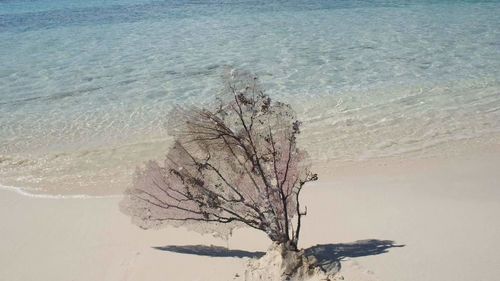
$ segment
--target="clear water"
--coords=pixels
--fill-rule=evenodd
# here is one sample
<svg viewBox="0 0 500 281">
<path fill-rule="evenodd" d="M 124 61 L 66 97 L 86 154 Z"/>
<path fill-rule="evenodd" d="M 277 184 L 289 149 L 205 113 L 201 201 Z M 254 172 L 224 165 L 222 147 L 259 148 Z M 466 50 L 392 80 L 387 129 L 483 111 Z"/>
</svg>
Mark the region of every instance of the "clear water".
<svg viewBox="0 0 500 281">
<path fill-rule="evenodd" d="M 430 147 L 460 139 L 476 138 L 500 131 L 500 1 L 355 1 L 297 0 L 287 1 L 213 0 L 203 1 L 93 0 L 0 0 L 0 183 L 49 190 L 101 190 L 118 190 L 130 183 L 130 174 L 139 162 L 161 156 L 168 147 L 169 139 L 164 125 L 165 115 L 172 106 L 183 103 L 199 104 L 211 99 L 220 86 L 220 74 L 227 65 L 257 73 L 273 98 L 293 104 L 304 123 L 303 145 L 315 159 L 355 160 L 424 152 Z"/>
</svg>

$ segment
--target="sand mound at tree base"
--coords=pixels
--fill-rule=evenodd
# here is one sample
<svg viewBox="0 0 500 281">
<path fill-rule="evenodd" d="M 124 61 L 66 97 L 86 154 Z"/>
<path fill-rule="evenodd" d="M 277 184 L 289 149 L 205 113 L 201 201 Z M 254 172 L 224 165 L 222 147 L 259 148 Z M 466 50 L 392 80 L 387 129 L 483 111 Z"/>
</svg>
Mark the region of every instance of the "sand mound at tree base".
<svg viewBox="0 0 500 281">
<path fill-rule="evenodd" d="M 306 255 L 303 250 L 299 251 L 288 251 L 284 245 L 273 244 L 264 256 L 259 259 L 252 259 L 248 264 L 245 276 L 245 281 L 277 281 L 281 280 L 285 281 L 331 281 L 344 280 L 343 276 L 339 274 L 340 264 L 338 261 L 333 261 L 327 264 L 320 264 L 316 258 L 312 255 Z"/>
</svg>

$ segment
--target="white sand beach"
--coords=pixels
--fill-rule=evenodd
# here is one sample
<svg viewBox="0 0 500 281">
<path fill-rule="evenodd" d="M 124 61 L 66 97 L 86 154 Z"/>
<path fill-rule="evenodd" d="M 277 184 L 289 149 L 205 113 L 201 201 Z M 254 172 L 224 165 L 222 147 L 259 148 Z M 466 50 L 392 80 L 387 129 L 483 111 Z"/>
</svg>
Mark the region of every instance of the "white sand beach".
<svg viewBox="0 0 500 281">
<path fill-rule="evenodd" d="M 356 163 L 335 168 L 326 166 L 320 169 L 320 180 L 308 186 L 303 195 L 303 203 L 308 206 L 300 247 L 306 248 L 318 244 L 330 244 L 327 249 L 336 249 L 331 258 L 341 259 L 341 273 L 346 280 L 421 281 L 495 281 L 500 275 L 500 221 L 497 217 L 500 213 L 500 147 L 496 144 L 483 151 L 450 157 L 423 159 L 414 161 L 389 159 Z M 10 281 L 43 280 L 59 281 L 74 280 L 147 280 L 203 281 L 244 280 L 243 275 L 248 258 L 266 250 L 271 243 L 263 234 L 247 230 L 238 230 L 228 242 L 181 229 L 143 230 L 131 224 L 128 217 L 120 213 L 118 206 L 119 198 L 57 199 L 27 197 L 8 190 L 0 190 L 0 197 L 0 280 Z M 230 249 L 215 248 L 211 250 L 198 245 L 213 245 Z M 386 240 L 392 240 L 395 244 L 387 244 Z M 188 250 L 191 254 L 177 253 Z M 368 239 L 372 241 L 355 242 Z"/>
</svg>

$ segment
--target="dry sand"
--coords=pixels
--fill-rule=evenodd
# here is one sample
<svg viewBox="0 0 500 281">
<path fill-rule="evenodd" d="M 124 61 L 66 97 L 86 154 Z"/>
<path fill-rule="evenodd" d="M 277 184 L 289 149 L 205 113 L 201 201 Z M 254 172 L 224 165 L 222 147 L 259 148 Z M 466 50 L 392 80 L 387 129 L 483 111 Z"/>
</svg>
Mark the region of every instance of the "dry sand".
<svg viewBox="0 0 500 281">
<path fill-rule="evenodd" d="M 309 186 L 303 194 L 304 203 L 308 206 L 308 214 L 304 222 L 301 246 L 308 247 L 318 244 L 352 243 L 358 240 L 376 239 L 365 243 L 358 242 L 328 249 L 341 249 L 336 254 L 343 258 L 341 271 L 346 280 L 421 281 L 499 281 L 500 271 L 500 150 L 495 145 L 490 151 L 440 159 L 426 159 L 415 161 L 393 160 L 389 159 L 348 164 L 341 167 L 327 166 L 321 169 L 322 180 Z M 210 281 L 241 280 L 248 258 L 230 257 L 223 256 L 248 256 L 257 251 L 265 251 L 270 243 L 263 234 L 240 229 L 228 242 L 179 229 L 165 229 L 157 231 L 145 231 L 134 226 L 118 209 L 119 198 L 55 199 L 32 198 L 7 190 L 0 190 L 0 281 L 35 280 L 65 281 L 70 280 L 125 280 Z M 198 254 L 184 254 L 152 248 L 170 245 L 190 245 L 184 248 Z M 191 247 L 212 244 L 248 252 L 208 250 L 202 247 Z M 394 240 L 399 247 L 380 246 L 382 240 Z M 213 257 L 202 255 L 208 252 L 224 257 Z"/>
</svg>

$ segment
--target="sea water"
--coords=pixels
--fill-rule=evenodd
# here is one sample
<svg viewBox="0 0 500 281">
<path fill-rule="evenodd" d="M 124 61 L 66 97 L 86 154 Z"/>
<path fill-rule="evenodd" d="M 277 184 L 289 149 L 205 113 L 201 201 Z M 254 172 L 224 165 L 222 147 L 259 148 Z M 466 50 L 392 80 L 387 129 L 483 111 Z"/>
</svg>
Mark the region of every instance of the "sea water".
<svg viewBox="0 0 500 281">
<path fill-rule="evenodd" d="M 162 158 L 171 143 L 165 125 L 167 112 L 174 106 L 182 104 L 203 104 L 213 99 L 221 84 L 221 73 L 228 67 L 247 70 L 257 74 L 272 98 L 289 103 L 294 107 L 303 123 L 302 147 L 308 150 L 313 160 L 359 160 L 383 157 L 404 157 L 427 152 L 428 148 L 462 139 L 480 138 L 500 132 L 500 1 L 293 0 L 289 1 L 211 0 L 188 1 L 110 0 L 0 0 L 0 183 L 44 191 L 102 193 L 120 190 L 129 184 L 134 167 L 146 160 Z"/>
</svg>

